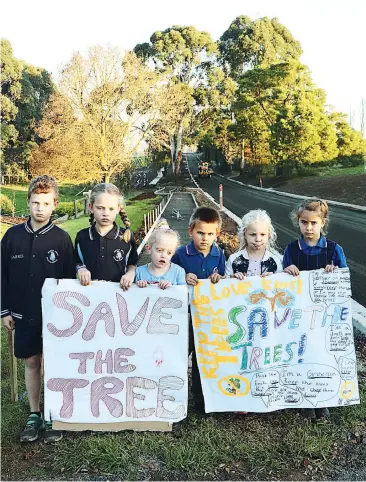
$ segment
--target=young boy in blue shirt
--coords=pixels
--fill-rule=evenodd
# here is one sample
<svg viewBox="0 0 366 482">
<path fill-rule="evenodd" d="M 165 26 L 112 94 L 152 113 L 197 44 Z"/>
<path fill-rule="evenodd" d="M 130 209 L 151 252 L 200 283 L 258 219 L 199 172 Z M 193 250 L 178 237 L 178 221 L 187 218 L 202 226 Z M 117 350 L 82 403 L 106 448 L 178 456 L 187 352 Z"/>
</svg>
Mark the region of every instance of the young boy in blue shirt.
<svg viewBox="0 0 366 482">
<path fill-rule="evenodd" d="M 197 285 L 199 279 L 210 279 L 212 283 L 216 283 L 222 278 L 224 278 L 225 266 L 225 257 L 222 249 L 217 246 L 216 240 L 220 233 L 222 222 L 221 217 L 218 211 L 212 208 L 206 207 L 199 207 L 193 213 L 189 222 L 188 232 L 192 240 L 188 245 L 180 247 L 176 252 L 171 261 L 184 269 L 186 273 L 186 284 L 193 286 Z M 192 353 L 192 388 L 193 396 L 196 408 L 200 413 L 204 413 L 204 401 L 194 345 L 194 340 L 192 323 L 190 321 L 189 332 L 189 352 Z"/>
</svg>

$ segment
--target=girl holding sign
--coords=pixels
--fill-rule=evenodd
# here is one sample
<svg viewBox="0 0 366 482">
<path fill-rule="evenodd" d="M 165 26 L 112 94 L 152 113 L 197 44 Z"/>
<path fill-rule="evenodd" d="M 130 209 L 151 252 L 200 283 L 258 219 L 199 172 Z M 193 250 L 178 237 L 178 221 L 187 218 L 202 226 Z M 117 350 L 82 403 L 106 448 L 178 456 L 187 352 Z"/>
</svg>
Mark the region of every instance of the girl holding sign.
<svg viewBox="0 0 366 482">
<path fill-rule="evenodd" d="M 179 237 L 178 233 L 170 228 L 166 220 L 161 220 L 156 229 L 152 232 L 146 248 L 151 257 L 151 262 L 136 269 L 135 283 L 141 288 L 145 288 L 149 285 L 154 284 L 162 289 L 166 289 L 173 285 L 186 285 L 184 269 L 176 264 L 171 263 L 171 259 L 175 252 L 179 244 Z"/>
<path fill-rule="evenodd" d="M 328 206 L 326 201 L 319 199 L 309 199 L 302 202 L 290 215 L 295 227 L 299 227 L 301 234 L 300 238 L 290 243 L 285 249 L 283 261 L 284 272 L 297 276 L 302 271 L 314 270 L 323 268 L 327 272 L 333 272 L 336 267 L 344 268 L 347 267 L 345 255 L 341 246 L 325 237 L 326 232 L 329 220 L 328 213 Z M 304 409 L 303 411 L 305 418 L 316 419 L 330 419 L 329 408 L 320 408 L 318 409 Z"/>
<path fill-rule="evenodd" d="M 115 185 L 108 183 L 100 183 L 93 188 L 90 198 L 90 227 L 82 230 L 76 235 L 75 248 L 78 278 L 83 286 L 89 285 L 92 279 L 108 281 L 119 282 L 121 287 L 125 292 L 132 285 L 135 275 L 135 268 L 138 258 L 135 241 L 130 228 L 130 222 L 126 212 L 123 208 L 123 196 Z M 115 220 L 119 214 L 126 228 L 118 227 Z"/>
<path fill-rule="evenodd" d="M 242 219 L 241 225 L 238 231 L 240 246 L 239 251 L 231 255 L 226 263 L 225 274 L 228 277 L 234 277 L 241 280 L 246 276 L 252 276 L 256 275 L 265 276 L 283 271 L 281 257 L 276 248 L 276 243 L 277 235 L 272 224 L 270 217 L 266 211 L 258 209 L 249 211 Z"/>
</svg>

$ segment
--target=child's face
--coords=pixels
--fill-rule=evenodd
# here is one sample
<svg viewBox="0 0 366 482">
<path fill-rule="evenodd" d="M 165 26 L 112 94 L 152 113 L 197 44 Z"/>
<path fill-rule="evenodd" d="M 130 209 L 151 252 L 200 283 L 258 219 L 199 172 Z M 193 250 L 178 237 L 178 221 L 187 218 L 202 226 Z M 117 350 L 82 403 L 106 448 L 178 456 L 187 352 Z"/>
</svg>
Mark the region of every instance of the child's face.
<svg viewBox="0 0 366 482">
<path fill-rule="evenodd" d="M 246 240 L 247 245 L 247 249 L 251 251 L 264 251 L 268 245 L 269 237 L 269 228 L 267 223 L 258 221 L 247 226 L 244 231 L 244 236 Z"/>
<path fill-rule="evenodd" d="M 194 227 L 188 229 L 190 235 L 193 241 L 195 248 L 200 252 L 206 254 L 210 252 L 212 245 L 216 240 L 220 232 L 218 223 L 208 223 L 201 221 L 196 221 Z"/>
<path fill-rule="evenodd" d="M 151 260 L 153 265 L 157 268 L 162 268 L 170 265 L 171 259 L 175 252 L 177 248 L 177 240 L 176 236 L 164 234 L 158 236 L 158 237 L 152 246 L 148 246 L 148 251 L 151 255 Z"/>
<path fill-rule="evenodd" d="M 119 201 L 118 197 L 107 193 L 100 193 L 96 198 L 94 204 L 90 205 L 90 209 L 93 214 L 97 225 L 102 226 L 108 226 L 113 224 L 118 213 L 119 213 L 120 209 Z"/>
<path fill-rule="evenodd" d="M 305 241 L 314 242 L 319 240 L 321 235 L 321 230 L 325 223 L 324 221 L 316 212 L 304 210 L 300 215 L 298 219 L 300 231 Z"/>
<path fill-rule="evenodd" d="M 53 211 L 57 206 L 58 202 L 54 198 L 54 193 L 55 192 L 51 191 L 47 193 L 43 193 L 35 194 L 37 193 L 32 193 L 28 201 L 28 206 L 30 211 L 30 215 L 33 221 L 37 223 L 48 223 Z"/>
</svg>

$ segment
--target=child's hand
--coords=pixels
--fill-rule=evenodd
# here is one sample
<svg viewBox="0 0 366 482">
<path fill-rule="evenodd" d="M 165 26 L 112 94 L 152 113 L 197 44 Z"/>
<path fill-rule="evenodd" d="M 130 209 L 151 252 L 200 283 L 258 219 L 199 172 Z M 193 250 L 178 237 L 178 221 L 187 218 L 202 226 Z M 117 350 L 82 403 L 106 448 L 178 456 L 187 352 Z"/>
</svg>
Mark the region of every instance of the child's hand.
<svg viewBox="0 0 366 482">
<path fill-rule="evenodd" d="M 211 283 L 215 284 L 219 282 L 220 279 L 224 279 L 225 277 L 226 276 L 222 276 L 218 273 L 213 273 L 213 274 L 209 276 L 209 278 L 211 281 Z"/>
<path fill-rule="evenodd" d="M 146 288 L 148 284 L 146 280 L 140 280 L 136 282 L 136 283 L 139 288 Z"/>
<path fill-rule="evenodd" d="M 193 286 L 197 285 L 198 281 L 198 279 L 196 275 L 192 273 L 188 273 L 187 275 L 186 273 L 186 283 Z"/>
<path fill-rule="evenodd" d="M 289 265 L 291 266 L 286 267 L 283 271 L 293 276 L 297 276 L 300 275 L 300 272 L 298 268 L 294 265 Z"/>
<path fill-rule="evenodd" d="M 134 270 L 130 270 L 132 271 L 127 271 L 121 278 L 120 283 L 120 287 L 121 287 L 123 291 L 127 291 L 131 286 L 134 280 L 135 274 Z"/>
<path fill-rule="evenodd" d="M 335 271 L 337 267 L 332 264 L 330 265 L 328 265 L 324 268 L 327 273 L 330 273 Z"/>
<path fill-rule="evenodd" d="M 229 277 L 235 278 L 240 280 L 244 280 L 245 276 L 246 278 L 246 273 L 238 272 L 233 274 Z"/>
<path fill-rule="evenodd" d="M 269 276 L 273 274 L 273 272 L 265 272 L 261 274 L 261 277 L 265 277 Z"/>
<path fill-rule="evenodd" d="M 164 290 L 170 287 L 171 286 L 171 282 L 168 280 L 161 280 L 158 284 L 159 288 L 160 288 Z"/>
<path fill-rule="evenodd" d="M 84 268 L 82 268 L 77 271 L 77 277 L 79 278 L 81 286 L 87 286 L 90 284 L 91 280 L 91 273 L 88 269 Z"/>
<path fill-rule="evenodd" d="M 2 318 L 3 326 L 9 331 L 10 331 L 14 330 L 15 326 L 15 323 L 13 318 L 11 315 L 7 315 Z"/>
</svg>

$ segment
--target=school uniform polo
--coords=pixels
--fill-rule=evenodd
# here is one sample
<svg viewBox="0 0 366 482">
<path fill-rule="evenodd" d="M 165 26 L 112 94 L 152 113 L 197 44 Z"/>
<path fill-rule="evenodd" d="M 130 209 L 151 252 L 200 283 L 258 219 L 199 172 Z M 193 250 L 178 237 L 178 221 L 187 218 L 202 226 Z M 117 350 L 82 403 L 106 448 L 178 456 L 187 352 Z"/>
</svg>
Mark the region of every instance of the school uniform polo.
<svg viewBox="0 0 366 482">
<path fill-rule="evenodd" d="M 29 219 L 26 223 L 14 226 L 6 232 L 1 242 L 2 262 L 2 283 L 1 317 L 11 314 L 15 322 L 15 355 L 19 358 L 26 358 L 42 352 L 42 320 L 41 291 L 46 278 L 62 279 L 75 278 L 73 246 L 69 235 L 51 222 L 34 232 Z"/>
<path fill-rule="evenodd" d="M 209 253 L 205 256 L 195 248 L 193 241 L 191 241 L 188 245 L 178 248 L 171 261 L 184 269 L 186 273 L 192 273 L 196 275 L 198 279 L 206 279 L 214 273 L 219 273 L 220 275 L 224 275 L 225 269 L 225 256 L 221 248 L 218 247 L 216 243 L 213 244 Z"/>
<path fill-rule="evenodd" d="M 298 267 L 299 270 L 313 270 L 322 268 L 333 263 L 334 266 L 342 268 L 347 267 L 346 258 L 342 247 L 333 241 L 326 238 L 322 234 L 316 246 L 309 246 L 304 240 L 302 236 L 288 245 L 284 251 L 283 266 L 285 268 L 293 264 Z"/>
<path fill-rule="evenodd" d="M 95 280 L 100 280 L 118 282 L 125 273 L 128 265 L 137 265 L 138 257 L 136 243 L 132 233 L 130 242 L 126 242 L 121 238 L 126 229 L 119 227 L 115 222 L 112 228 L 106 235 L 102 236 L 97 231 L 94 222 L 90 227 L 82 230 L 77 234 L 75 241 L 75 255 L 77 265 L 86 267 L 91 273 L 91 278 Z"/>
</svg>

